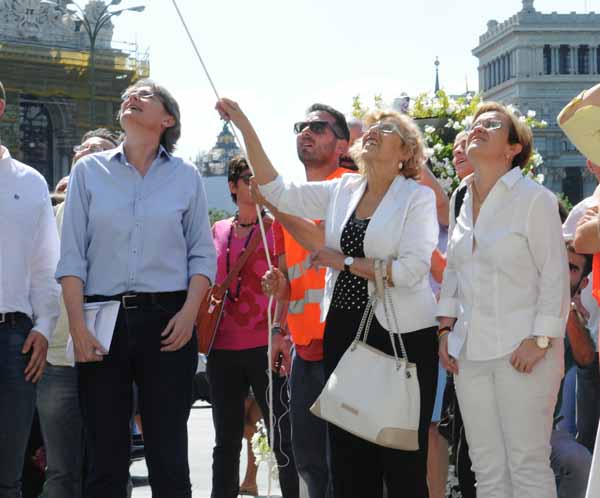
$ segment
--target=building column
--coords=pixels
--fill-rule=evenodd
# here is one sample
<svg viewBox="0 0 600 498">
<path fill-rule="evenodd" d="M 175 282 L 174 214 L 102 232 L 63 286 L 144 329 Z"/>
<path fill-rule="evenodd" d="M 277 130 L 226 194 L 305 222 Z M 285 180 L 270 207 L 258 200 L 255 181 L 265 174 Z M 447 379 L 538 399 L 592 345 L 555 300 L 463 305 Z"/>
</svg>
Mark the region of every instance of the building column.
<svg viewBox="0 0 600 498">
<path fill-rule="evenodd" d="M 543 46 L 540 46 L 535 48 L 535 75 L 536 77 L 544 74 L 544 63 L 543 50 Z"/>
<path fill-rule="evenodd" d="M 499 73 L 500 73 L 499 68 L 499 62 L 497 58 L 494 62 L 494 86 L 496 86 L 499 84 L 500 80 Z"/>
<path fill-rule="evenodd" d="M 578 59 L 577 48 L 576 46 L 572 46 L 570 47 L 571 59 L 571 69 L 570 74 L 578 74 Z"/>
<path fill-rule="evenodd" d="M 597 46 L 593 45 L 594 46 L 590 45 L 589 51 L 590 63 L 590 74 L 594 74 L 598 73 L 597 60 Z"/>
<path fill-rule="evenodd" d="M 558 55 L 559 48 L 555 46 L 551 46 L 552 62 L 552 73 L 555 74 L 559 74 L 559 53 Z"/>
<path fill-rule="evenodd" d="M 481 92 L 483 89 L 482 85 L 483 79 L 484 70 L 482 66 L 479 66 L 478 69 L 478 77 L 479 91 Z"/>
</svg>

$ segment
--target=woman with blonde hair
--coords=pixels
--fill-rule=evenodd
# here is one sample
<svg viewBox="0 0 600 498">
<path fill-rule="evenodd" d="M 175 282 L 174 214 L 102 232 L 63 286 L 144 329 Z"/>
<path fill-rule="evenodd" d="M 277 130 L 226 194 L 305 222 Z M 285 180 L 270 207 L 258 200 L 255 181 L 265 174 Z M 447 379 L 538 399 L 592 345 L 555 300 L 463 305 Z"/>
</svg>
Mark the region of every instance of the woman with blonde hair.
<svg viewBox="0 0 600 498">
<path fill-rule="evenodd" d="M 569 274 L 556 197 L 545 188 L 522 174 L 521 168 L 527 164 L 532 151 L 532 131 L 510 108 L 489 101 L 478 108 L 468 136 L 466 154 L 475 171 L 462 181 L 467 189 L 458 217 L 451 221 L 447 259 L 438 311 L 440 321 L 439 352 L 443 366 L 455 375 L 455 384 L 477 483 L 477 495 L 487 498 L 556 498 L 556 486 L 549 459 L 553 412 L 563 372 L 563 340 L 569 303 Z M 455 195 L 450 203 L 454 213 Z"/>
<path fill-rule="evenodd" d="M 283 180 L 268 159 L 251 124 L 235 102 L 223 99 L 216 106 L 223 117 L 232 121 L 242 132 L 261 193 L 282 212 L 325 221 L 325 246 L 314 253 L 312 265 L 327 267 L 326 284 L 321 306 L 321 319 L 325 321 L 324 352 L 326 374 L 330 375 L 353 340 L 370 295 L 374 289 L 374 259 L 385 261 L 392 305 L 398 318 L 409 361 L 416 363 L 420 390 L 419 451 L 404 451 L 386 448 L 364 440 L 330 424 L 329 431 L 334 493 L 336 497 L 381 497 L 384 481 L 390 496 L 420 498 L 428 497 L 426 474 L 428 429 L 431 418 L 436 387 L 438 363 L 435 329 L 435 300 L 428 281 L 431 255 L 437 244 L 437 223 L 434 193 L 416 182 L 425 157 L 421 133 L 410 118 L 394 112 L 377 112 L 366 117 L 366 133 L 352 146 L 351 153 L 361 172 L 347 174 L 333 181 L 292 183 Z M 375 316 L 368 337 L 368 344 L 387 354 L 393 354 L 388 322 L 382 303 L 375 306 Z M 299 133 L 309 133 L 309 122 Z"/>
</svg>

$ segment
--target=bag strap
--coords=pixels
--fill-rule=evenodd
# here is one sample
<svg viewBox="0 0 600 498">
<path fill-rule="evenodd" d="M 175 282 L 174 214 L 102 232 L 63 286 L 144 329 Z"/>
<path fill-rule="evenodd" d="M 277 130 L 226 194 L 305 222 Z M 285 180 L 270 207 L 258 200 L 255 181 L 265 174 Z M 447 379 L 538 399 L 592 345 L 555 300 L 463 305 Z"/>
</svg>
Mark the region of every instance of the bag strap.
<svg viewBox="0 0 600 498">
<path fill-rule="evenodd" d="M 462 207 L 467 190 L 467 185 L 464 185 L 464 186 L 458 189 L 456 193 L 454 208 L 454 217 L 455 221 L 459 216 L 461 208 Z"/>
<path fill-rule="evenodd" d="M 351 346 L 352 351 L 356 348 L 357 343 L 361 341 L 366 343 L 371 326 L 375 308 L 377 304 L 378 298 L 382 300 L 386 317 L 388 324 L 388 330 L 396 363 L 397 370 L 401 369 L 401 359 L 408 361 L 405 345 L 403 341 L 393 303 L 389 290 L 389 286 L 383 278 L 386 262 L 376 259 L 374 262 L 375 284 L 375 291 L 369 298 L 354 340 Z M 398 336 L 401 352 L 401 356 L 398 355 L 394 335 Z M 390 319 L 390 309 L 392 312 L 392 319 Z M 383 291 L 383 296 L 378 295 Z"/>
<path fill-rule="evenodd" d="M 229 288 L 231 284 L 238 275 L 250 256 L 250 255 L 254 253 L 261 241 L 261 235 L 260 231 L 256 231 L 253 235 L 247 247 L 243 249 L 241 254 L 222 283 L 214 286 L 212 294 L 219 298 L 223 297 Z M 273 221 L 272 217 L 266 217 L 263 222 L 265 228 L 265 232 L 270 228 Z"/>
</svg>

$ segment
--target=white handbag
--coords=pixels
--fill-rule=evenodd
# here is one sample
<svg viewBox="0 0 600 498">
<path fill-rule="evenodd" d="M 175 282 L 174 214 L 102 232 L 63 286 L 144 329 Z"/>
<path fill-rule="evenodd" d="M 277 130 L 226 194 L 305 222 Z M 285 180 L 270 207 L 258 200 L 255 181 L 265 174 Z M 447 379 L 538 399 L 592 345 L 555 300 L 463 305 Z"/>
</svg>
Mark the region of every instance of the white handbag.
<svg viewBox="0 0 600 498">
<path fill-rule="evenodd" d="M 381 282 L 382 261 L 375 261 L 376 293 L 370 297 L 354 340 L 342 357 L 319 397 L 310 409 L 313 414 L 361 438 L 384 447 L 413 451 L 419 449 L 418 434 L 420 415 L 420 393 L 416 365 L 408 361 L 405 347 L 399 329 L 397 317 L 386 284 Z M 390 356 L 368 345 L 367 338 L 378 299 L 382 299 L 394 354 Z M 398 335 L 401 353 L 399 358 L 394 339 L 394 332 Z"/>
</svg>

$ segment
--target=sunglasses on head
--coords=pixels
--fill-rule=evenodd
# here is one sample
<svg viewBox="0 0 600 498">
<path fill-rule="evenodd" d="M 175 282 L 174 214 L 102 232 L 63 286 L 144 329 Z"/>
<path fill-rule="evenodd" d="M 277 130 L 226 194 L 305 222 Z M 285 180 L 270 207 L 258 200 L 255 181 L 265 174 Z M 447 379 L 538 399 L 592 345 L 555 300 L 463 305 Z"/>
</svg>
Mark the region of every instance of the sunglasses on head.
<svg viewBox="0 0 600 498">
<path fill-rule="evenodd" d="M 295 134 L 299 134 L 303 131 L 308 127 L 310 131 L 314 133 L 319 135 L 324 134 L 327 129 L 330 129 L 336 137 L 340 139 L 344 137 L 341 135 L 332 124 L 326 121 L 320 120 L 314 121 L 304 121 L 298 122 L 294 124 L 294 130 Z"/>
</svg>

